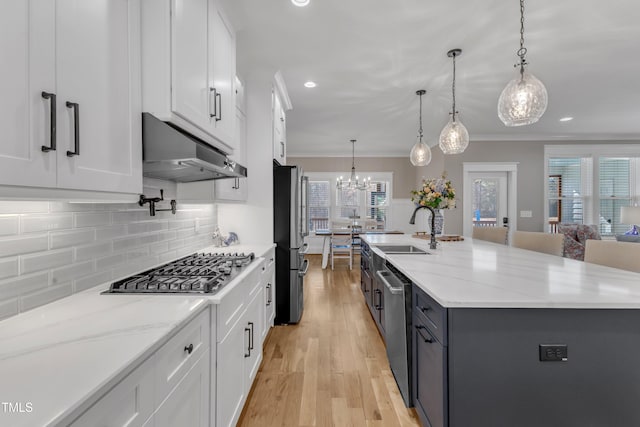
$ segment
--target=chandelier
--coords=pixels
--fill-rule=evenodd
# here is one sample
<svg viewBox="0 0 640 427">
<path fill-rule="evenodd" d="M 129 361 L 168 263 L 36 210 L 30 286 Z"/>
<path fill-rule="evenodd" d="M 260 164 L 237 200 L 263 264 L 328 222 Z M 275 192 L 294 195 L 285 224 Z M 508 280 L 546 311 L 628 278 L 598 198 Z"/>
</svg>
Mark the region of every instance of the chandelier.
<svg viewBox="0 0 640 427">
<path fill-rule="evenodd" d="M 342 190 L 365 190 L 370 187 L 371 179 L 370 177 L 365 179 L 360 183 L 359 178 L 356 174 L 355 163 L 355 144 L 356 140 L 354 139 L 349 141 L 352 143 L 352 165 L 350 177 L 348 181 L 344 181 L 341 175 L 337 180 L 337 189 Z"/>
<path fill-rule="evenodd" d="M 439 140 L 439 146 L 444 154 L 459 154 L 465 151 L 469 143 L 469 135 L 466 128 L 457 118 L 455 92 L 456 74 L 456 70 L 455 66 L 456 62 L 456 57 L 461 55 L 461 49 L 453 49 L 448 51 L 447 55 L 452 58 L 453 66 L 452 95 L 452 110 L 449 121 L 441 132 Z"/>
<path fill-rule="evenodd" d="M 524 46 L 524 0 L 520 0 L 520 11 L 521 17 L 520 22 L 521 26 L 520 31 L 520 48 L 516 53 L 520 58 L 520 63 L 514 66 L 519 68 L 519 75 L 514 79 L 510 81 L 501 93 L 498 103 L 498 115 L 502 122 L 507 126 L 519 126 L 531 124 L 537 122 L 543 115 L 547 107 L 548 96 L 544 84 L 533 75 L 525 71 L 526 62 L 525 57 L 527 50 Z"/>
<path fill-rule="evenodd" d="M 424 166 L 429 164 L 431 160 L 432 156 L 431 149 L 423 140 L 422 117 L 422 97 L 426 92 L 426 90 L 419 90 L 415 92 L 420 98 L 419 127 L 418 136 L 417 140 L 415 144 L 412 148 L 410 154 L 410 160 L 413 166 Z"/>
</svg>

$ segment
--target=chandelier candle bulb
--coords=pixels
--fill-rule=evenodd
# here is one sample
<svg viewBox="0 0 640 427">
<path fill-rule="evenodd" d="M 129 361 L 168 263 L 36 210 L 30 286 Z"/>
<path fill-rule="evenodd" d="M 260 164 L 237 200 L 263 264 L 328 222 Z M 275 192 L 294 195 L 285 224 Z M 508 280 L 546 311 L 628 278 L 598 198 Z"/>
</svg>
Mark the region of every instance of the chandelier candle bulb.
<svg viewBox="0 0 640 427">
<path fill-rule="evenodd" d="M 370 185 L 370 180 L 364 179 L 362 183 L 359 181 L 359 177 L 356 175 L 355 164 L 355 144 L 356 140 L 354 139 L 349 141 L 352 143 L 352 167 L 350 176 L 348 182 L 344 182 L 342 175 L 337 181 L 336 188 L 339 190 L 367 190 Z"/>
</svg>

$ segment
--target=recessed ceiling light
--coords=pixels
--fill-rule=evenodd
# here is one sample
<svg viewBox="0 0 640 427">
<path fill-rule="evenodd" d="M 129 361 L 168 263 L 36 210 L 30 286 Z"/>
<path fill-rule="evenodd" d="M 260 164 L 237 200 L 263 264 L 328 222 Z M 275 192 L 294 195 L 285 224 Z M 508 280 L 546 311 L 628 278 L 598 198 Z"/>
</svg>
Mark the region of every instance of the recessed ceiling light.
<svg viewBox="0 0 640 427">
<path fill-rule="evenodd" d="M 567 122 L 573 120 L 573 117 L 563 117 L 558 120 L 561 122 Z"/>
<path fill-rule="evenodd" d="M 291 0 L 294 5 L 299 7 L 303 7 L 308 5 L 310 1 L 311 0 Z"/>
<path fill-rule="evenodd" d="M 308 82 L 304 83 L 304 86 L 308 88 L 314 88 L 318 85 L 315 82 L 311 81 L 306 81 Z"/>
</svg>

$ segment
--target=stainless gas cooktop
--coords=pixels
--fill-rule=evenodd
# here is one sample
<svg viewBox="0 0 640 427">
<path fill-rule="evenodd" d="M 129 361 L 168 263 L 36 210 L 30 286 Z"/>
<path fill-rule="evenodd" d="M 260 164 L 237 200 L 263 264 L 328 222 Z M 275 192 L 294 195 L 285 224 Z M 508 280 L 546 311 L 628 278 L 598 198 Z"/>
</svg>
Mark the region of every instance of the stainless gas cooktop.
<svg viewBox="0 0 640 427">
<path fill-rule="evenodd" d="M 161 266 L 126 278 L 113 283 L 108 290 L 102 293 L 109 294 L 150 294 L 199 293 L 214 294 L 227 284 L 254 260 L 254 254 L 234 253 L 196 253 Z"/>
</svg>

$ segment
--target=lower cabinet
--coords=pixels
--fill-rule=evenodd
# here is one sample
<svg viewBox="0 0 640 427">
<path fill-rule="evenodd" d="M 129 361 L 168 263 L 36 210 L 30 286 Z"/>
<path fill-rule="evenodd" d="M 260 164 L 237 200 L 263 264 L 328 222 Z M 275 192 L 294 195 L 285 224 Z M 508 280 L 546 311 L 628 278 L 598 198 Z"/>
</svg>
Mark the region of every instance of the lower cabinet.
<svg viewBox="0 0 640 427">
<path fill-rule="evenodd" d="M 102 397 L 70 425 L 70 427 L 183 427 L 209 427 L 210 397 L 209 391 L 210 381 L 210 311 L 208 307 L 180 330 L 166 343 Z"/>
<path fill-rule="evenodd" d="M 271 248 L 264 256 L 265 258 L 261 278 L 262 284 L 264 288 L 264 319 L 262 331 L 262 339 L 265 339 L 270 329 L 274 325 L 275 317 L 275 303 L 276 299 L 275 274 L 275 248 Z"/>
<path fill-rule="evenodd" d="M 196 363 L 188 373 L 180 382 L 177 386 L 169 395 L 156 412 L 154 416 L 154 427 L 176 427 L 180 426 L 191 427 L 209 427 L 209 394 L 210 374 L 209 351 L 207 351 Z"/>
<path fill-rule="evenodd" d="M 216 410 L 216 427 L 228 427 L 235 426 L 241 413 L 247 396 L 262 360 L 262 331 L 265 313 L 264 304 L 264 288 L 260 280 L 260 276 L 257 272 L 247 277 L 242 287 L 242 299 L 237 299 L 235 295 L 231 294 L 221 301 L 219 313 L 230 313 L 220 320 L 220 327 L 224 334 L 220 334 L 216 349 L 217 353 L 217 367 L 216 390 L 217 399 Z M 231 323 L 231 327 L 222 327 L 226 323 Z"/>
</svg>

